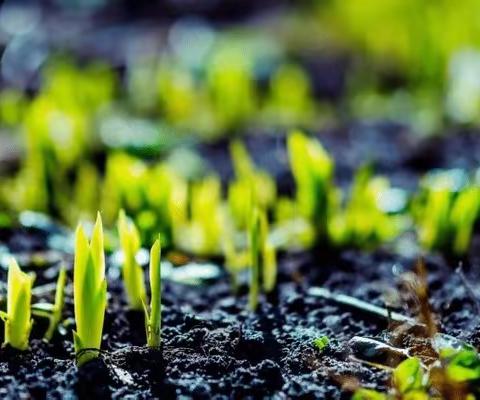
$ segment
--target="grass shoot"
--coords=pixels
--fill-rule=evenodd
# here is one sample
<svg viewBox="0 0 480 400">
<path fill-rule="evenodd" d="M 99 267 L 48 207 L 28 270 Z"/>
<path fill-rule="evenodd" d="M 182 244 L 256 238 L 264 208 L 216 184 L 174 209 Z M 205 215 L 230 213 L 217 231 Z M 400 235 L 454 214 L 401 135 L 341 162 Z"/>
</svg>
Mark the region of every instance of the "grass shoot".
<svg viewBox="0 0 480 400">
<path fill-rule="evenodd" d="M 252 311 L 258 307 L 259 296 L 261 291 L 268 293 L 275 288 L 277 273 L 276 248 L 268 241 L 268 225 L 266 213 L 257 208 L 252 211 L 248 240 L 249 238 L 250 263 L 250 278 L 249 307 Z"/>
<path fill-rule="evenodd" d="M 334 164 L 332 159 L 323 147 L 317 140 L 309 138 L 300 131 L 294 131 L 289 135 L 287 143 L 291 169 L 295 180 L 296 188 L 296 199 L 299 211 L 305 218 L 311 222 L 315 229 L 317 241 L 326 240 L 328 229 L 328 219 L 331 206 L 333 190 L 333 176 Z"/>
<path fill-rule="evenodd" d="M 467 182 L 460 186 L 455 178 L 458 174 L 456 170 L 449 170 L 429 175 L 424 179 L 422 189 L 413 202 L 411 211 L 418 227 L 419 240 L 423 247 L 430 250 L 435 249 L 459 256 L 463 255 L 469 248 L 474 225 L 478 218 L 480 207 L 480 186 Z"/>
<path fill-rule="evenodd" d="M 328 337 L 324 335 L 323 336 L 316 338 L 313 340 L 313 344 L 316 349 L 320 352 L 321 352 L 329 345 L 330 341 Z"/>
<path fill-rule="evenodd" d="M 24 350 L 28 349 L 29 343 L 29 338 L 33 323 L 31 316 L 31 295 L 34 278 L 35 277 L 21 271 L 16 260 L 12 257 L 9 262 L 8 274 L 7 297 L 7 312 L 0 312 L 0 317 L 5 323 L 5 328 L 4 345 L 9 345 L 14 348 L 20 350 Z"/>
<path fill-rule="evenodd" d="M 350 197 L 345 205 L 337 204 L 329 222 L 329 234 L 332 243 L 342 246 L 352 246 L 360 248 L 369 248 L 394 238 L 401 231 L 401 218 L 395 215 L 391 215 L 381 207 L 381 199 L 390 189 L 390 185 L 387 179 L 380 177 L 372 177 L 372 169 L 368 166 L 364 166 L 357 171 L 351 192 Z"/>
<path fill-rule="evenodd" d="M 73 334 L 75 351 L 77 356 L 77 365 L 80 366 L 98 356 L 101 343 L 104 319 L 107 302 L 107 282 L 105 276 L 105 263 L 103 229 L 101 217 L 99 213 L 94 227 L 91 241 L 89 242 L 81 225 L 77 227 L 75 242 L 74 277 L 74 305 L 76 329 Z"/>
<path fill-rule="evenodd" d="M 123 257 L 123 265 L 122 272 L 123 280 L 130 308 L 134 310 L 143 310 L 143 304 L 146 298 L 143 270 L 136 260 L 136 256 L 141 247 L 140 240 L 140 236 L 134 223 L 128 219 L 124 211 L 122 209 L 119 214 L 118 223 L 118 229 Z"/>
<path fill-rule="evenodd" d="M 150 347 L 156 347 L 160 346 L 161 340 L 161 261 L 161 248 L 160 241 L 158 238 L 151 248 L 149 272 L 151 295 L 149 310 L 144 303 L 145 319 L 145 325 L 147 340 L 147 345 Z"/>
</svg>

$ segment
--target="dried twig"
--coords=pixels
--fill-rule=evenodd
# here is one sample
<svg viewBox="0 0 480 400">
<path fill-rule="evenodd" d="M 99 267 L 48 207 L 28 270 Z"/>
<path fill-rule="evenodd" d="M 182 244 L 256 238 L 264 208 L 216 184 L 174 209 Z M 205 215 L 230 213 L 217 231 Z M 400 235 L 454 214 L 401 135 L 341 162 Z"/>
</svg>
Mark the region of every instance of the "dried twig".
<svg viewBox="0 0 480 400">
<path fill-rule="evenodd" d="M 416 265 L 416 269 L 417 281 L 415 287 L 415 293 L 418 299 L 419 303 L 419 316 L 421 320 L 425 325 L 427 329 L 428 336 L 433 337 L 437 333 L 437 329 L 433 314 L 430 307 L 429 300 L 428 291 L 427 274 L 427 270 L 423 258 L 420 258 Z"/>
<path fill-rule="evenodd" d="M 325 288 L 313 287 L 308 290 L 308 294 L 312 296 L 321 297 L 335 302 L 345 306 L 353 308 L 384 319 L 400 323 L 408 323 L 418 325 L 418 323 L 412 318 L 390 310 L 386 308 L 380 307 L 348 295 L 332 293 L 331 291 Z"/>
</svg>

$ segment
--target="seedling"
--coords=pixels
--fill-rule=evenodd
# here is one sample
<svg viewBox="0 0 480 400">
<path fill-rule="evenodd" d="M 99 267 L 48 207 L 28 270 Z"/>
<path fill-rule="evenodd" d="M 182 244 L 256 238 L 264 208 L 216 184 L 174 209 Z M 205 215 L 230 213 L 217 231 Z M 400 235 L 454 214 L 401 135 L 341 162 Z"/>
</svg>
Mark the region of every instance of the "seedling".
<svg viewBox="0 0 480 400">
<path fill-rule="evenodd" d="M 136 256 L 140 248 L 140 237 L 137 229 L 134 223 L 127 219 L 125 212 L 121 209 L 118 220 L 118 229 L 123 256 L 123 265 L 122 272 L 123 280 L 126 291 L 129 304 L 133 310 L 142 310 L 146 298 L 143 271 L 141 267 L 136 260 Z"/>
<path fill-rule="evenodd" d="M 393 372 L 393 382 L 396 389 L 399 394 L 404 395 L 408 393 L 420 393 L 424 391 L 426 387 L 426 377 L 423 371 L 419 358 L 408 358 L 398 365 Z"/>
<path fill-rule="evenodd" d="M 480 187 L 470 183 L 458 186 L 455 178 L 458 171 L 453 170 L 440 172 L 426 177 L 423 183 L 423 189 L 412 204 L 412 212 L 418 225 L 420 242 L 427 249 L 437 249 L 459 256 L 465 253 L 469 248 L 474 224 L 477 220 L 480 209 Z"/>
<path fill-rule="evenodd" d="M 163 243 L 168 245 L 172 243 L 173 226 L 178 226 L 185 223 L 187 211 L 187 184 L 184 179 L 173 172 L 170 167 L 162 163 L 151 167 L 141 160 L 123 153 L 116 153 L 108 157 L 105 178 L 103 184 L 102 205 L 107 223 L 114 223 L 118 216 L 120 209 L 124 209 L 126 214 L 130 216 L 138 228 L 142 242 L 152 243 L 160 232 Z"/>
<path fill-rule="evenodd" d="M 372 177 L 372 169 L 368 166 L 364 166 L 358 170 L 356 174 L 350 196 L 345 206 L 337 205 L 333 213 L 329 222 L 329 234 L 332 243 L 342 246 L 352 246 L 362 248 L 374 246 L 394 238 L 400 232 L 401 226 L 401 218 L 395 215 L 391 215 L 380 207 L 380 200 L 390 189 L 389 181 L 384 178 L 378 177 Z"/>
<path fill-rule="evenodd" d="M 144 303 L 145 321 L 145 325 L 147 340 L 147 345 L 150 347 L 156 347 L 160 346 L 161 338 L 161 265 L 160 261 L 161 257 L 161 248 L 160 241 L 158 238 L 151 248 L 149 272 L 151 295 L 149 311 Z"/>
<path fill-rule="evenodd" d="M 293 64 L 285 64 L 280 66 L 270 80 L 270 91 L 265 110 L 268 119 L 268 123 L 274 126 L 280 125 L 285 126 L 303 126 L 310 125 L 319 114 L 316 110 L 316 105 L 312 96 L 311 83 L 307 74 L 300 66 Z"/>
<path fill-rule="evenodd" d="M 213 55 L 207 71 L 207 86 L 212 104 L 219 127 L 223 130 L 229 130 L 240 127 L 251 115 L 255 109 L 255 103 L 256 97 L 253 76 L 253 67 L 251 57 L 245 52 L 245 48 L 240 47 L 235 43 L 231 43 L 220 47 Z"/>
<path fill-rule="evenodd" d="M 265 217 L 265 233 L 263 237 L 264 241 L 262 251 L 262 256 L 263 266 L 262 273 L 263 285 L 263 289 L 265 293 L 269 293 L 274 290 L 277 278 L 277 256 L 275 247 L 268 241 L 268 226 Z"/>
<path fill-rule="evenodd" d="M 409 358 L 400 363 L 393 371 L 392 381 L 394 389 L 393 393 L 386 394 L 373 390 L 363 388 L 356 391 L 352 399 L 353 400 L 388 400 L 401 399 L 405 400 L 409 399 L 414 400 L 428 400 L 429 398 L 427 390 L 427 377 L 418 358 L 412 357 L 414 358 Z"/>
<path fill-rule="evenodd" d="M 33 322 L 31 318 L 31 292 L 34 280 L 34 276 L 28 274 L 21 271 L 16 260 L 12 257 L 9 262 L 8 279 L 7 308 L 7 312 L 0 312 L 0 317 L 5 323 L 5 330 L 4 345 L 8 345 L 19 350 L 26 350 L 29 345 L 29 336 L 32 328 Z"/>
<path fill-rule="evenodd" d="M 271 292 L 275 287 L 277 272 L 276 251 L 272 244 L 268 242 L 268 224 L 265 212 L 255 209 L 252 213 L 252 218 L 249 231 L 249 244 L 251 264 L 250 275 L 249 308 L 254 311 L 257 307 L 261 289 L 266 293 Z"/>
<path fill-rule="evenodd" d="M 67 279 L 66 270 L 64 266 L 61 267 L 59 274 L 56 287 L 55 300 L 54 304 L 46 303 L 39 303 L 32 305 L 32 313 L 37 316 L 46 318 L 50 321 L 46 332 L 43 338 L 47 341 L 51 340 L 62 318 L 62 312 L 64 307 L 65 291 L 65 287 Z"/>
<path fill-rule="evenodd" d="M 175 242 L 179 247 L 195 254 L 205 256 L 219 254 L 221 251 L 221 243 L 224 226 L 224 211 L 222 206 L 221 189 L 221 184 L 219 178 L 215 176 L 210 176 L 192 185 L 190 195 L 190 216 L 189 220 L 175 227 Z"/>
<path fill-rule="evenodd" d="M 76 233 L 74 268 L 74 305 L 76 329 L 73 334 L 75 351 L 77 356 L 77 365 L 80 366 L 98 356 L 101 343 L 104 319 L 107 301 L 107 282 L 105 276 L 105 262 L 103 232 L 101 216 L 98 214 L 90 244 L 81 225 L 78 226 Z"/>
<path fill-rule="evenodd" d="M 246 229 L 248 225 L 249 218 L 253 204 L 258 206 L 263 209 L 267 209 L 275 203 L 277 191 L 275 181 L 269 174 L 256 168 L 247 151 L 247 150 L 241 141 L 233 141 L 230 147 L 230 151 L 235 174 L 235 180 L 230 183 L 228 189 L 228 203 L 230 211 L 237 228 Z"/>
<path fill-rule="evenodd" d="M 474 382 L 480 380 L 480 358 L 478 353 L 473 349 L 466 348 L 457 352 L 453 351 L 443 352 L 442 357 L 447 364 L 446 371 L 447 376 L 451 381 L 459 383 L 460 382 Z"/>
<path fill-rule="evenodd" d="M 313 344 L 318 351 L 322 352 L 329 344 L 329 338 L 326 336 L 322 336 L 313 340 Z"/>
<path fill-rule="evenodd" d="M 258 305 L 260 290 L 260 265 L 261 261 L 260 257 L 261 241 L 261 219 L 258 210 L 254 210 L 250 224 L 249 235 L 249 244 L 251 261 L 250 274 L 249 297 L 249 308 L 253 311 L 255 311 Z"/>
<path fill-rule="evenodd" d="M 309 138 L 299 131 L 293 131 L 288 138 L 288 148 L 290 163 L 296 186 L 296 198 L 299 212 L 313 224 L 315 230 L 317 241 L 327 240 L 328 222 L 333 193 L 333 173 L 334 165 L 333 161 L 323 147 L 317 140 Z"/>
</svg>

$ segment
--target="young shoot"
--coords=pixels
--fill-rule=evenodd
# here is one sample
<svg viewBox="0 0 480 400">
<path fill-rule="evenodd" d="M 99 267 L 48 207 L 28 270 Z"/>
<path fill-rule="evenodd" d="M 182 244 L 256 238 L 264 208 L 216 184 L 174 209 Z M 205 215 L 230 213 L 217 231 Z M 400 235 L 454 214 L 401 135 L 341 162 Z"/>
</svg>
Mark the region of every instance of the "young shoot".
<svg viewBox="0 0 480 400">
<path fill-rule="evenodd" d="M 12 257 L 9 262 L 7 296 L 7 312 L 0 312 L 0 317 L 5 323 L 5 328 L 4 345 L 9 345 L 14 348 L 22 351 L 27 349 L 29 345 L 29 338 L 33 322 L 31 318 L 31 294 L 34 278 L 35 277 L 21 271 L 16 260 Z"/>
<path fill-rule="evenodd" d="M 400 232 L 402 219 L 392 211 L 395 207 L 402 207 L 406 202 L 403 192 L 398 189 L 392 189 L 387 179 L 380 177 L 373 177 L 372 169 L 367 165 L 358 170 L 355 176 L 352 189 L 347 203 L 343 206 L 339 204 L 332 213 L 329 223 L 329 234 L 331 243 L 341 246 L 352 246 L 362 248 L 369 248 L 392 239 Z M 389 199 L 389 204 L 385 205 L 385 199 Z"/>
<path fill-rule="evenodd" d="M 358 389 L 351 400 L 387 400 L 400 399 L 425 400 L 430 399 L 428 392 L 428 376 L 424 373 L 422 365 L 418 358 L 412 357 L 403 361 L 393 370 L 392 377 L 393 388 L 388 394 L 369 389 L 363 388 Z M 444 380 L 443 384 L 447 383 Z"/>
<path fill-rule="evenodd" d="M 136 256 L 140 248 L 140 237 L 137 229 L 134 223 L 128 219 L 124 211 L 122 209 L 119 214 L 118 223 L 118 229 L 121 247 L 123 254 L 123 265 L 122 272 L 123 280 L 130 308 L 134 310 L 143 310 L 143 305 L 146 298 L 143 271 L 141 267 L 136 260 Z"/>
<path fill-rule="evenodd" d="M 317 140 L 309 138 L 300 131 L 293 131 L 288 138 L 288 148 L 290 163 L 296 186 L 296 199 L 299 212 L 313 225 L 316 233 L 316 240 L 321 241 L 327 239 L 327 235 L 328 219 L 332 200 L 333 190 L 333 176 L 334 164 L 332 159 L 323 147 Z"/>
<path fill-rule="evenodd" d="M 251 310 L 256 310 L 258 303 L 258 298 L 261 290 L 266 293 L 270 292 L 275 288 L 277 273 L 276 251 L 274 246 L 268 240 L 268 224 L 265 212 L 255 209 L 252 214 L 252 218 L 249 233 L 249 244 L 251 261 L 250 278 L 249 306 Z"/>
<path fill-rule="evenodd" d="M 92 236 L 91 242 L 89 242 L 81 225 L 77 227 L 75 245 L 74 274 L 74 306 L 76 329 L 73 333 L 75 350 L 77 359 L 77 365 L 80 366 L 98 356 L 101 343 L 104 319 L 107 301 L 107 282 L 105 276 L 105 263 L 103 230 L 101 217 L 98 213 Z"/>
<path fill-rule="evenodd" d="M 160 264 L 161 256 L 161 248 L 160 241 L 158 238 L 153 245 L 150 252 L 150 257 L 149 274 L 151 294 L 150 305 L 149 310 L 144 303 L 145 321 L 145 325 L 147 341 L 147 346 L 154 348 L 160 346 L 161 338 L 161 262 Z"/>
<path fill-rule="evenodd" d="M 313 341 L 313 344 L 316 349 L 320 352 L 321 352 L 329 345 L 330 341 L 328 337 L 324 335 L 323 336 L 315 338 Z"/>
<path fill-rule="evenodd" d="M 244 49 L 234 43 L 229 43 L 229 45 L 219 47 L 212 56 L 210 63 L 207 67 L 207 87 L 210 101 L 215 111 L 215 116 L 221 131 L 228 131 L 237 128 L 246 122 L 255 110 L 256 95 L 253 77 L 253 65 L 252 58 Z"/>
<path fill-rule="evenodd" d="M 37 303 L 32 306 L 32 313 L 37 316 L 49 319 L 49 324 L 46 332 L 43 338 L 47 341 L 51 340 L 61 320 L 64 306 L 65 292 L 65 287 L 67 279 L 66 269 L 63 265 L 59 272 L 56 288 L 55 299 L 54 304 L 46 303 Z"/>
<path fill-rule="evenodd" d="M 173 232 L 173 227 L 183 223 L 186 217 L 187 201 L 187 182 L 166 163 L 160 163 L 150 167 L 141 159 L 122 153 L 114 153 L 109 156 L 106 163 L 105 177 L 102 186 L 101 201 L 103 213 L 106 223 L 111 224 L 117 220 L 119 211 L 122 207 L 138 228 L 142 243 L 153 242 L 160 232 L 162 239 L 162 243 L 171 244 Z"/>
<path fill-rule="evenodd" d="M 249 219 L 251 212 L 252 204 L 256 204 L 263 209 L 267 209 L 274 205 L 277 194 L 277 190 L 275 180 L 266 172 L 256 168 L 244 144 L 239 141 L 233 141 L 230 146 L 230 150 L 232 162 L 235 174 L 235 179 L 229 184 L 228 191 L 228 203 L 229 209 L 235 223 L 236 227 L 243 230 L 247 228 Z"/>
<path fill-rule="evenodd" d="M 250 271 L 249 300 L 248 302 L 250 310 L 255 311 L 258 305 L 260 290 L 260 265 L 261 261 L 260 257 L 261 251 L 261 218 L 258 210 L 256 208 L 253 212 L 252 218 L 250 223 L 249 236 L 249 243 L 251 262 Z"/>
<path fill-rule="evenodd" d="M 450 170 L 428 175 L 424 181 L 422 190 L 413 203 L 413 208 L 412 212 L 419 228 L 419 236 L 421 244 L 427 249 L 437 249 L 460 256 L 468 250 L 474 225 L 478 218 L 480 207 L 480 187 L 468 182 L 468 178 L 458 170 Z"/>
<path fill-rule="evenodd" d="M 212 255 L 217 255 L 222 251 L 221 246 L 222 236 L 225 224 L 224 217 L 224 213 L 221 194 L 221 183 L 218 177 L 214 176 L 210 176 L 200 181 L 196 182 L 191 186 L 191 190 L 189 198 L 190 202 L 190 220 L 176 227 L 175 232 L 175 240 L 178 247 L 189 252 L 203 256 Z"/>
</svg>

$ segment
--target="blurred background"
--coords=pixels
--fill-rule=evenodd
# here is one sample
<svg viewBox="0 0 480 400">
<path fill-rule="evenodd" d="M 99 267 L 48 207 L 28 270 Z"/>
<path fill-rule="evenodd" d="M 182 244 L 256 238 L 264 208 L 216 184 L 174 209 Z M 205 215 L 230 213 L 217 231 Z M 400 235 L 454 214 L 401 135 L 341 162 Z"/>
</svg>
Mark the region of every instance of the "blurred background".
<svg viewBox="0 0 480 400">
<path fill-rule="evenodd" d="M 35 1 L 5 0 L 0 7 L 0 224 L 9 224 L 13 214 L 27 209 L 45 212 L 72 226 L 79 218 L 92 217 L 99 208 L 111 224 L 121 206 L 134 215 L 144 231 L 173 224 L 157 211 L 171 182 L 179 176 L 189 182 L 209 174 L 213 164 L 223 181 L 231 169 L 226 143 L 232 138 L 265 136 L 273 139 L 266 144 L 261 139 L 253 145 L 253 151 L 274 159 L 275 146 L 292 127 L 316 133 L 337 130 L 356 122 L 378 121 L 404 127 L 408 134 L 420 137 L 449 134 L 460 129 L 475 130 L 480 118 L 480 1 L 474 0 L 455 2 L 448 0 L 160 0 L 65 0 Z M 184 195 L 181 189 L 168 189 L 169 202 Z M 381 130 L 388 137 L 390 129 Z"/>
</svg>

